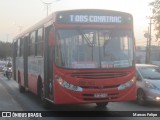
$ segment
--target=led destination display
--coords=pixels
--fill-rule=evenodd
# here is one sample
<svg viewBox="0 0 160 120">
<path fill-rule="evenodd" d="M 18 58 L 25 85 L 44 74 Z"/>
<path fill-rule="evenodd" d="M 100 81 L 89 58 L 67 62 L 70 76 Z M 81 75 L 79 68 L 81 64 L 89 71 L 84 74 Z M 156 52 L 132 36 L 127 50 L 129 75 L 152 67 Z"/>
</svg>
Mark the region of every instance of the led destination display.
<svg viewBox="0 0 160 120">
<path fill-rule="evenodd" d="M 107 11 L 101 10 L 103 11 L 94 12 L 94 10 L 91 10 L 87 12 L 84 12 L 79 10 L 78 12 L 78 10 L 75 12 L 76 11 L 72 12 L 74 11 L 63 12 L 59 13 L 57 20 L 58 23 L 73 24 L 71 23 L 76 24 L 131 24 L 132 22 L 132 17 L 130 14 L 119 12 L 113 11 L 109 11 L 105 10 Z"/>
<path fill-rule="evenodd" d="M 99 16 L 85 15 L 70 15 L 69 17 L 69 21 L 75 23 L 80 23 L 78 22 L 83 23 L 121 23 L 122 21 L 122 17 L 120 16 Z"/>
</svg>

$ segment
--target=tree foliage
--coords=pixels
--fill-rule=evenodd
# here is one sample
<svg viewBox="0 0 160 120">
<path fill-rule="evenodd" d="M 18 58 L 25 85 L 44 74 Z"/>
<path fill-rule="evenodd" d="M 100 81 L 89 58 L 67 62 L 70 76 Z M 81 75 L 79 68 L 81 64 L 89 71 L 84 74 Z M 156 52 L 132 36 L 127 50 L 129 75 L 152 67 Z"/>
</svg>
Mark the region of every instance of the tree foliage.
<svg viewBox="0 0 160 120">
<path fill-rule="evenodd" d="M 0 59 L 3 59 L 8 57 L 12 57 L 12 50 L 13 46 L 12 43 L 8 42 L 1 42 L 0 40 Z"/>
<path fill-rule="evenodd" d="M 149 4 L 153 7 L 152 14 L 153 12 L 154 25 L 156 32 L 156 39 L 158 40 L 160 37 L 160 0 L 155 0 Z"/>
</svg>

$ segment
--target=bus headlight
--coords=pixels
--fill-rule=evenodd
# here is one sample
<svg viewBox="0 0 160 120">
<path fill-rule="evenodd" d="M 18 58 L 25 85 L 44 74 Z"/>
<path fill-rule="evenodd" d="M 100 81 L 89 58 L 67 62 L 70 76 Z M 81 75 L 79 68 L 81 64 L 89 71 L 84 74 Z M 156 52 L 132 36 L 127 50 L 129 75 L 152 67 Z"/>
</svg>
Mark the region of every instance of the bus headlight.
<svg viewBox="0 0 160 120">
<path fill-rule="evenodd" d="M 82 92 L 83 89 L 81 87 L 77 86 L 74 85 L 67 82 L 60 77 L 57 76 L 56 79 L 60 86 L 61 86 L 67 89 L 75 91 Z"/>
<path fill-rule="evenodd" d="M 132 86 L 135 82 L 135 78 L 134 76 L 131 80 L 125 83 L 120 85 L 118 88 L 118 90 L 123 90 Z"/>
</svg>

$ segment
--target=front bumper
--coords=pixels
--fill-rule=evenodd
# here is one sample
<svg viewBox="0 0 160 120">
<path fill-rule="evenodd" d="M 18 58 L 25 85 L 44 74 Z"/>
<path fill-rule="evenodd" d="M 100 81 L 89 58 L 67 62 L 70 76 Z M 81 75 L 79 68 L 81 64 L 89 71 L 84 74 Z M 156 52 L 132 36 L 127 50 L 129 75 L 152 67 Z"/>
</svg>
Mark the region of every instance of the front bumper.
<svg viewBox="0 0 160 120">
<path fill-rule="evenodd" d="M 73 91 L 63 88 L 57 84 L 56 86 L 55 84 L 54 100 L 55 104 L 79 104 L 90 103 L 107 102 L 113 102 L 124 101 L 128 101 L 135 100 L 136 98 L 136 88 L 135 84 L 131 87 L 124 90 L 118 90 L 117 88 L 101 89 L 83 89 L 83 91 L 81 92 L 77 92 Z M 98 93 L 106 93 L 107 95 L 107 97 L 100 97 L 98 98 L 94 96 L 94 95 Z"/>
<path fill-rule="evenodd" d="M 147 101 L 160 102 L 160 91 L 159 90 L 149 89 L 144 89 L 145 95 L 146 95 L 146 99 Z"/>
</svg>

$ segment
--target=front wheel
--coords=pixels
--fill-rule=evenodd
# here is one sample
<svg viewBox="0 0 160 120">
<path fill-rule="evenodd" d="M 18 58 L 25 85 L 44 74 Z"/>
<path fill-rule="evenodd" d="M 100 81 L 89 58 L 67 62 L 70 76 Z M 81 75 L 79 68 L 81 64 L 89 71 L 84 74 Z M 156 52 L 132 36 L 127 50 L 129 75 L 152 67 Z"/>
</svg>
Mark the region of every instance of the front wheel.
<svg viewBox="0 0 160 120">
<path fill-rule="evenodd" d="M 40 98 L 41 98 L 42 106 L 47 109 L 51 108 L 50 107 L 50 104 L 45 98 L 44 88 L 42 87 L 41 86 Z"/>
<path fill-rule="evenodd" d="M 137 102 L 141 105 L 145 105 L 146 101 L 145 96 L 145 92 L 144 94 L 143 90 L 138 90 L 137 93 Z"/>
<path fill-rule="evenodd" d="M 104 102 L 106 103 L 96 103 L 97 107 L 101 108 L 105 108 L 106 106 L 107 104 L 108 106 L 108 102 Z"/>
</svg>

